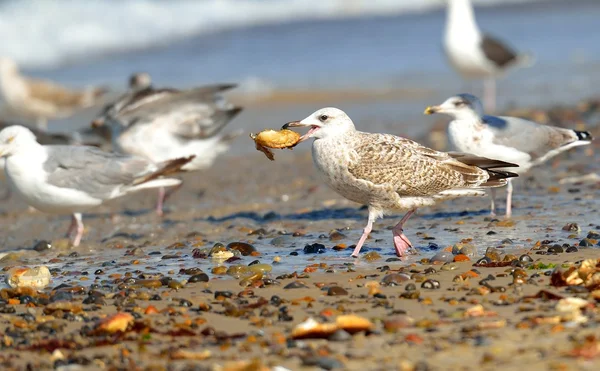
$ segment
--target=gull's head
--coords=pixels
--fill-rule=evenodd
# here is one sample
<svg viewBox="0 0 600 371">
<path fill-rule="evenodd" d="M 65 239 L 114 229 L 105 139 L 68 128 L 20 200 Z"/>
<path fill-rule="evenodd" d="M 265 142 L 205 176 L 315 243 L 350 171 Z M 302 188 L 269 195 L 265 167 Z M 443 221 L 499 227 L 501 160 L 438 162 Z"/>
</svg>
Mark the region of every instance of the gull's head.
<svg viewBox="0 0 600 371">
<path fill-rule="evenodd" d="M 343 135 L 343 134 L 354 131 L 355 127 L 352 121 L 345 112 L 336 108 L 329 107 L 318 110 L 303 120 L 299 121 L 290 122 L 284 125 L 281 129 L 286 129 L 290 127 L 310 127 L 309 131 L 301 137 L 300 142 L 312 138 L 320 139 L 328 137 Z"/>
<path fill-rule="evenodd" d="M 35 135 L 28 129 L 22 126 L 15 125 L 7 127 L 0 132 L 0 158 L 10 156 L 19 150 L 37 142 Z"/>
<path fill-rule="evenodd" d="M 148 88 L 152 85 L 152 80 L 150 74 L 145 72 L 139 72 L 131 75 L 129 81 L 129 88 L 133 91 L 139 91 Z"/>
<path fill-rule="evenodd" d="M 483 116 L 483 107 L 480 101 L 476 96 L 469 94 L 459 94 L 448 99 L 438 106 L 430 106 L 425 109 L 425 114 L 444 113 L 458 120 L 465 119 L 479 118 L 479 117 Z"/>
<path fill-rule="evenodd" d="M 15 61 L 7 57 L 0 57 L 0 73 L 4 75 L 5 74 L 14 74 L 18 73 L 18 67 Z"/>
</svg>

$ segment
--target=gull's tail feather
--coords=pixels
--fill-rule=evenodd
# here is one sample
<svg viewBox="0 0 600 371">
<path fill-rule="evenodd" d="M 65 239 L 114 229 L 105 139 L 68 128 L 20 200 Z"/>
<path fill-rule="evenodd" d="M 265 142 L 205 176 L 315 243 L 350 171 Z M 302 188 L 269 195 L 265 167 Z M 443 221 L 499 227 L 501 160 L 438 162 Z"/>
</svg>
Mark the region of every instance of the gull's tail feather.
<svg viewBox="0 0 600 371">
<path fill-rule="evenodd" d="M 193 156 L 179 158 L 171 160 L 166 161 L 160 164 L 160 166 L 158 170 L 144 177 L 140 178 L 135 181 L 134 185 L 140 185 L 157 179 L 171 174 L 182 172 L 182 167 L 194 159 L 197 156 L 191 155 Z M 146 187 L 149 188 L 153 188 L 157 186 L 152 187 Z"/>
</svg>

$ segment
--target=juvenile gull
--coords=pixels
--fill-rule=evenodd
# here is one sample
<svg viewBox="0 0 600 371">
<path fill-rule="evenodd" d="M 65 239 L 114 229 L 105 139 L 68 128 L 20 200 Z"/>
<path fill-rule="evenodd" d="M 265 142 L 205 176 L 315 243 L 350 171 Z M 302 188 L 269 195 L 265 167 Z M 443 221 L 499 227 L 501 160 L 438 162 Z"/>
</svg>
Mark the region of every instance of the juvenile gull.
<svg viewBox="0 0 600 371">
<path fill-rule="evenodd" d="M 520 118 L 484 115 L 481 103 L 477 97 L 469 94 L 460 94 L 448 99 L 440 105 L 426 108 L 425 114 L 442 113 L 447 114 L 453 118 L 448 127 L 449 140 L 456 150 L 518 164 L 520 166 L 513 171 L 520 175 L 524 174 L 532 167 L 542 163 L 562 152 L 574 147 L 589 144 L 593 138 L 589 132 L 579 131 L 540 124 Z M 511 179 L 509 179 L 507 189 L 506 216 L 510 217 L 512 213 L 512 196 L 513 188 Z M 491 214 L 495 216 L 495 189 L 491 190 Z"/>
<path fill-rule="evenodd" d="M 0 97 L 10 112 L 22 118 L 34 120 L 38 128 L 45 130 L 49 119 L 63 118 L 71 115 L 78 110 L 95 105 L 105 92 L 104 88 L 90 87 L 81 91 L 73 90 L 50 81 L 29 78 L 21 75 L 17 65 L 13 60 L 5 57 L 0 57 Z"/>
<path fill-rule="evenodd" d="M 227 150 L 232 139 L 238 136 L 239 132 L 224 135 L 220 134 L 223 127 L 242 111 L 242 108 L 234 106 L 221 97 L 221 93 L 234 87 L 231 83 L 201 87 L 188 90 L 179 90 L 167 88 L 155 89 L 149 86 L 126 94 L 103 111 L 91 124 L 96 127 L 107 124 L 110 128 L 113 147 L 116 151 L 145 157 L 156 163 L 173 158 L 194 155 L 194 160 L 184 166 L 183 171 L 193 171 L 205 169 L 211 166 L 217 156 Z M 160 189 L 156 210 L 159 215 L 163 215 L 163 204 L 167 195 L 164 189 Z"/>
<path fill-rule="evenodd" d="M 31 131 L 21 126 L 12 126 L 0 131 L 0 158 L 6 158 L 6 177 L 11 188 L 30 205 L 41 211 L 49 213 L 72 213 L 72 222 L 67 234 L 71 235 L 74 230 L 73 246 L 79 246 L 84 230 L 81 213 L 104 202 L 137 191 L 150 188 L 178 186 L 181 180 L 160 177 L 179 171 L 192 158 L 180 158 L 159 164 L 155 164 L 143 158 L 113 153 L 104 152 L 94 147 L 59 145 L 40 145 Z"/>
<path fill-rule="evenodd" d="M 386 214 L 401 211 L 409 211 L 393 229 L 393 238 L 396 254 L 401 257 L 412 245 L 403 232 L 403 225 L 415 211 L 419 207 L 431 206 L 440 201 L 465 196 L 485 196 L 484 188 L 502 186 L 506 184 L 506 179 L 517 175 L 509 172 L 493 170 L 500 167 L 516 166 L 506 162 L 488 159 L 460 153 L 446 153 L 433 150 L 407 139 L 387 134 L 358 132 L 351 120 L 342 110 L 334 108 L 325 108 L 317 111 L 303 120 L 288 123 L 282 128 L 306 126 L 311 128 L 301 139 L 315 138 L 312 147 L 313 161 L 318 171 L 326 183 L 339 194 L 352 201 L 368 206 L 369 213 L 367 225 L 352 255 L 357 257 L 372 228 L 374 221 Z"/>
<path fill-rule="evenodd" d="M 451 65 L 464 79 L 484 79 L 484 100 L 488 111 L 495 111 L 495 79 L 512 67 L 532 65 L 534 59 L 529 56 L 521 55 L 497 39 L 481 32 L 476 22 L 472 5 L 470 0 L 448 0 L 447 18 L 443 43 L 445 53 Z"/>
</svg>

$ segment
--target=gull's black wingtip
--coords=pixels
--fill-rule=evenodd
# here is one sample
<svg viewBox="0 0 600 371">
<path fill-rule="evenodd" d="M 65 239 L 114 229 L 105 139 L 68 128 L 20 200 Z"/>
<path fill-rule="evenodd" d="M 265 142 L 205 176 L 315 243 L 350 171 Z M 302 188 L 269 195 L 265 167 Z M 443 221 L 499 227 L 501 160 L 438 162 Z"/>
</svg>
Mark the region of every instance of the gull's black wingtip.
<svg viewBox="0 0 600 371">
<path fill-rule="evenodd" d="M 592 141 L 593 139 L 592 135 L 589 132 L 585 131 L 580 131 L 574 130 L 575 134 L 576 133 L 578 140 L 587 141 Z"/>
</svg>

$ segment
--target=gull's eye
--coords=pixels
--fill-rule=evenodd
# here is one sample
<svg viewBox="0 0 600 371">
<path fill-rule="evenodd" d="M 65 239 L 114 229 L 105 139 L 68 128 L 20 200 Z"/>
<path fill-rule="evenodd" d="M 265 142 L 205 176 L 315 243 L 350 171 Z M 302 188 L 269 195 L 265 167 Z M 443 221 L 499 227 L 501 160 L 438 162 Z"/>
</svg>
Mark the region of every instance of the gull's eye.
<svg viewBox="0 0 600 371">
<path fill-rule="evenodd" d="M 6 140 L 7 145 L 8 144 L 11 143 L 14 139 L 16 137 L 12 136 L 10 137 Z"/>
<path fill-rule="evenodd" d="M 458 101 L 454 103 L 454 106 L 457 107 L 462 107 L 466 106 L 466 103 L 463 101 Z"/>
<path fill-rule="evenodd" d="M 321 122 L 325 122 L 328 118 L 328 116 L 326 115 L 321 115 L 319 118 L 319 119 Z"/>
</svg>

